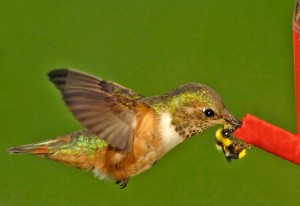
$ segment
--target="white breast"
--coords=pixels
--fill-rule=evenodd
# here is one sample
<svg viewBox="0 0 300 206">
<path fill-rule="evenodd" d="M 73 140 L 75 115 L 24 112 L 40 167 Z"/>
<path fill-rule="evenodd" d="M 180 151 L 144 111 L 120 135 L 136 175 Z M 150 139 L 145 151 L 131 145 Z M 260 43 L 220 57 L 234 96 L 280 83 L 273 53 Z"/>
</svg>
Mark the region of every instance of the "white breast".
<svg viewBox="0 0 300 206">
<path fill-rule="evenodd" d="M 165 152 L 167 152 L 180 143 L 185 139 L 180 136 L 179 136 L 178 132 L 175 131 L 175 126 L 171 124 L 171 117 L 168 113 L 164 113 L 161 115 L 160 130 L 162 137 L 163 145 L 164 143 Z"/>
</svg>

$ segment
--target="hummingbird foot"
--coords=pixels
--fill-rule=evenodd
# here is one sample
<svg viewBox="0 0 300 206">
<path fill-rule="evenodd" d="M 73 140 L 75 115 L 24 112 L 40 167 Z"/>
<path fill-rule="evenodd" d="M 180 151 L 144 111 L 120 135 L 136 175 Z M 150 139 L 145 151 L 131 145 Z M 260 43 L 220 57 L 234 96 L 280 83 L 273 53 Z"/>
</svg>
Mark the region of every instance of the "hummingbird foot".
<svg viewBox="0 0 300 206">
<path fill-rule="evenodd" d="M 126 187 L 128 183 L 129 179 L 129 177 L 126 177 L 126 178 L 119 180 L 118 179 L 115 183 L 120 186 L 120 189 L 122 189 Z"/>
<path fill-rule="evenodd" d="M 151 165 L 153 166 L 159 161 L 157 160 Z"/>
</svg>

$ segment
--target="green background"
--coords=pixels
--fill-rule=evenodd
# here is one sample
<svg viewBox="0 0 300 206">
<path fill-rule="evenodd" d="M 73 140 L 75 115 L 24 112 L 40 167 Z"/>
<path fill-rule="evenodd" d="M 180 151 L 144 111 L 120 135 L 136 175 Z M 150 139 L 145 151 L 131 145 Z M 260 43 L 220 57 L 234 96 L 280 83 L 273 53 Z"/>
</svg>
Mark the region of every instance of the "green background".
<svg viewBox="0 0 300 206">
<path fill-rule="evenodd" d="M 214 132 L 219 127 L 214 127 L 176 147 L 152 168 L 144 173 L 131 179 L 126 189 L 121 190 L 113 183 L 99 181 L 89 172 L 84 172 L 67 166 L 28 155 L 7 155 L 6 147 L 35 142 L 61 135 L 80 129 L 81 125 L 75 120 L 65 107 L 57 90 L 48 80 L 46 75 L 51 69 L 61 67 L 71 67 L 117 82 L 145 95 L 161 94 L 184 83 L 191 82 L 200 82 L 209 85 L 220 93 L 230 111 L 241 119 L 245 113 L 250 113 L 276 125 L 295 133 L 296 129 L 294 94 L 291 22 L 294 0 L 271 0 L 257 1 L 225 0 L 173 1 L 60 1 L 56 0 L 48 1 L 1 1 L 0 2 L 0 80 L 1 84 L 0 103 L 0 164 L 0 205 L 156 205 L 300 205 L 300 167 L 254 147 L 249 150 L 246 157 L 229 165 L 221 153 L 217 152 L 214 146 Z"/>
</svg>

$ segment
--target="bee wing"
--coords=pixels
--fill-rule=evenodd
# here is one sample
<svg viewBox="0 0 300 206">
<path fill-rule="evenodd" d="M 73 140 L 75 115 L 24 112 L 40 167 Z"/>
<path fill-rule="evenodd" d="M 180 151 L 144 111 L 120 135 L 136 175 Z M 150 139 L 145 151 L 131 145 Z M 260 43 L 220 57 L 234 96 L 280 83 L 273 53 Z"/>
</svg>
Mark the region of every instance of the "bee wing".
<svg viewBox="0 0 300 206">
<path fill-rule="evenodd" d="M 106 140 L 108 144 L 121 150 L 130 151 L 132 146 L 133 136 L 133 129 L 135 128 L 136 122 L 135 108 L 138 106 L 149 107 L 148 105 L 137 100 L 144 96 L 142 96 L 120 85 L 107 81 L 102 80 L 89 75 L 72 70 L 66 69 L 58 69 L 50 72 L 49 75 L 50 80 L 52 81 L 61 92 L 65 103 L 74 116 L 89 130 L 102 139 Z"/>
</svg>

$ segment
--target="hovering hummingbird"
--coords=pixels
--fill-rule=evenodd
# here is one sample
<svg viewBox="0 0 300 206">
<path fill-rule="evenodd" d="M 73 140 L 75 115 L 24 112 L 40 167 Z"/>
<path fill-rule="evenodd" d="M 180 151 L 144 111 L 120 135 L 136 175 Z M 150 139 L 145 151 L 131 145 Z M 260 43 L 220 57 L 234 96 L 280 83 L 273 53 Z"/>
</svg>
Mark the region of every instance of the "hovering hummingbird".
<svg viewBox="0 0 300 206">
<path fill-rule="evenodd" d="M 61 92 L 64 102 L 75 117 L 86 129 L 38 143 L 8 148 L 9 153 L 28 153 L 67 164 L 86 170 L 92 170 L 95 176 L 101 179 L 109 179 L 115 181 L 121 188 L 125 188 L 130 178 L 143 172 L 151 167 L 169 151 L 180 143 L 189 138 L 216 124 L 220 124 L 232 131 L 241 126 L 241 122 L 228 112 L 220 96 L 211 88 L 202 84 L 194 83 L 186 84 L 159 96 L 146 97 L 131 90 L 115 83 L 97 78 L 80 72 L 68 69 L 59 69 L 51 71 L 48 75 L 50 79 Z"/>
</svg>

